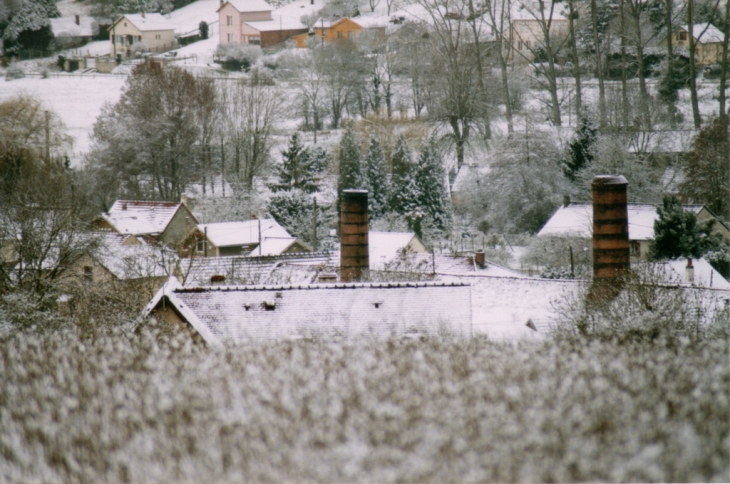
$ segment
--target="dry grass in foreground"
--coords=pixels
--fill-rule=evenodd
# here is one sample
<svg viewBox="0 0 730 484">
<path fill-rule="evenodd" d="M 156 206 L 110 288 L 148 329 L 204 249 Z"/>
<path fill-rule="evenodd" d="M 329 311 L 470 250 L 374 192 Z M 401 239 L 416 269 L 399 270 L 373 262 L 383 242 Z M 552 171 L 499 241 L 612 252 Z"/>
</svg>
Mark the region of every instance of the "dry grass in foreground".
<svg viewBox="0 0 730 484">
<path fill-rule="evenodd" d="M 70 332 L 41 336 L 17 334 L 0 336 L 0 481 L 89 482 L 378 481 L 382 482 L 561 481 L 728 481 L 728 397 L 730 389 L 727 341 L 718 340 L 683 346 L 545 343 L 509 345 L 482 340 L 433 337 L 421 341 L 379 340 L 351 343 L 331 341 L 278 342 L 215 350 L 141 333 L 131 338 L 111 335 L 82 340 Z"/>
</svg>

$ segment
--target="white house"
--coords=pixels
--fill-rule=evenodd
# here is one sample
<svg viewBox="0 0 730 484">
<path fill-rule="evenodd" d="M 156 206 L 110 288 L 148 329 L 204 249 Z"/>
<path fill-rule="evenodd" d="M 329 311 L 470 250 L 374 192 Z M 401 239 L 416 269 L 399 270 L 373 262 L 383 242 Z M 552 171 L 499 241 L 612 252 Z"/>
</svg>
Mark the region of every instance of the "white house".
<svg viewBox="0 0 730 484">
<path fill-rule="evenodd" d="M 113 57 L 119 54 L 126 58 L 132 58 L 135 54 L 133 46 L 141 47 L 143 45 L 149 52 L 165 52 L 177 47 L 175 36 L 175 26 L 159 13 L 143 13 L 139 14 L 124 14 L 112 25 L 110 32 L 111 48 L 110 52 Z"/>
<path fill-rule="evenodd" d="M 199 230 L 203 232 L 205 238 L 208 242 L 207 248 L 201 247 L 198 252 L 203 252 L 210 256 L 236 256 L 240 255 L 261 256 L 301 252 L 311 252 L 311 248 L 303 242 L 292 236 L 274 219 L 259 219 L 245 221 L 202 224 L 199 225 Z"/>
</svg>

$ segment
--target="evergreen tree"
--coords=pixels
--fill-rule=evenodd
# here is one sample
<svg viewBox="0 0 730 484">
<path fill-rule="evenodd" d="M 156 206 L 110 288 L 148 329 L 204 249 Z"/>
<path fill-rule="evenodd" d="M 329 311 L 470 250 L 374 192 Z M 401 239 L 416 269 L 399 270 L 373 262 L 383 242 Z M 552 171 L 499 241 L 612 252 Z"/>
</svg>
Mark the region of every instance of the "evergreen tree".
<svg viewBox="0 0 730 484">
<path fill-rule="evenodd" d="M 348 128 L 340 141 L 339 150 L 339 169 L 338 194 L 341 194 L 344 189 L 356 189 L 364 187 L 361 171 L 361 156 L 357 141 L 352 130 Z"/>
<path fill-rule="evenodd" d="M 328 163 L 328 158 L 327 154 L 325 150 L 319 146 L 312 147 L 308 151 L 308 155 L 311 162 L 312 170 L 316 173 L 324 172 L 327 167 Z"/>
<path fill-rule="evenodd" d="M 699 257 L 706 251 L 719 245 L 719 242 L 715 236 L 711 236 L 712 220 L 705 223 L 698 223 L 695 213 L 684 210 L 679 200 L 675 197 L 665 197 L 661 206 L 657 207 L 658 218 L 654 223 L 654 240 L 651 245 L 651 255 L 653 259 L 673 259 L 679 257 Z"/>
<path fill-rule="evenodd" d="M 367 154 L 365 160 L 365 183 L 369 193 L 369 209 L 371 219 L 379 218 L 385 211 L 388 193 L 388 184 L 384 153 L 381 145 L 377 138 L 371 135 Z"/>
<path fill-rule="evenodd" d="M 3 32 L 3 45 L 6 53 L 17 53 L 20 48 L 46 49 L 54 38 L 48 17 L 59 16 L 54 4 L 47 6 L 43 3 L 28 0 L 23 2 L 19 10 L 15 13 Z"/>
<path fill-rule="evenodd" d="M 390 210 L 399 214 L 404 214 L 415 208 L 419 195 L 415 180 L 416 165 L 412 162 L 412 155 L 407 140 L 402 134 L 397 140 L 391 158 L 392 164 L 391 187 L 390 195 L 388 205 Z"/>
<path fill-rule="evenodd" d="M 446 185 L 446 175 L 441 157 L 434 138 L 432 136 L 424 145 L 420 153 L 415 177 L 415 181 L 418 193 L 417 205 L 423 214 L 428 217 L 428 221 L 439 230 L 443 230 L 449 226 L 450 205 Z"/>
<path fill-rule="evenodd" d="M 298 132 L 295 132 L 290 139 L 288 149 L 281 152 L 283 159 L 283 163 L 277 170 L 277 174 L 279 178 L 279 183 L 269 186 L 274 191 L 288 191 L 296 188 L 308 193 L 312 193 L 318 191 L 318 187 L 314 180 L 314 176 L 317 172 L 314 166 L 314 161 L 310 155 L 310 152 L 303 145 Z"/>
<path fill-rule="evenodd" d="M 568 148 L 568 156 L 564 163 L 564 173 L 569 180 L 574 181 L 576 173 L 592 162 L 594 155 L 594 148 L 597 138 L 597 129 L 586 118 L 582 118 L 580 125 L 576 131 L 575 138 L 570 144 Z"/>
</svg>

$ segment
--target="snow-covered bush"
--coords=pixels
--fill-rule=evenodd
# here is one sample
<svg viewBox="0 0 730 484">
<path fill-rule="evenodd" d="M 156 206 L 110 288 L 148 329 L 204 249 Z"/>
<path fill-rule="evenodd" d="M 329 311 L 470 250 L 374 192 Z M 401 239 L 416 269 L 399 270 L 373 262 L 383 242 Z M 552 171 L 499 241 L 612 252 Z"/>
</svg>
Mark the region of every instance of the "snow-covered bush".
<svg viewBox="0 0 730 484">
<path fill-rule="evenodd" d="M 251 66 L 255 64 L 262 54 L 262 50 L 259 46 L 249 45 L 227 44 L 219 44 L 216 53 L 216 57 L 220 59 L 223 66 L 228 69 L 233 70 L 239 70 L 248 71 Z"/>
<path fill-rule="evenodd" d="M 555 278 L 571 278 L 571 249 L 572 247 L 572 273 L 575 278 L 590 278 L 592 271 L 592 240 L 579 237 L 534 237 L 522 260 L 523 265 L 540 273 L 542 277 Z"/>
<path fill-rule="evenodd" d="M 0 419 L 0 479 L 9 482 L 211 482 L 252 481 L 385 482 L 446 481 L 451 482 L 720 481 L 727 480 L 730 377 L 725 340 L 685 346 L 543 343 L 503 345 L 480 338 L 463 339 L 447 333 L 416 340 L 400 339 L 345 342 L 336 339 L 270 342 L 217 349 L 191 344 L 188 339 L 163 336 L 153 324 L 130 335 L 118 331 L 83 340 L 70 331 L 46 337 L 16 334 L 0 336 Z"/>
<path fill-rule="evenodd" d="M 12 62 L 8 67 L 5 72 L 5 77 L 6 81 L 9 81 L 23 78 L 25 77 L 25 73 L 23 69 L 18 62 Z"/>
<path fill-rule="evenodd" d="M 708 325 L 714 329 L 723 327 L 722 320 L 728 318 L 728 310 L 709 297 L 706 292 L 679 286 L 679 280 L 674 280 L 662 264 L 642 264 L 635 266 L 627 276 L 615 281 L 587 286 L 585 291 L 558 304 L 558 313 L 562 316 L 555 329 L 556 337 L 565 339 L 583 338 L 622 343 L 633 342 L 660 342 L 674 345 L 683 341 L 696 342 L 709 337 Z"/>
<path fill-rule="evenodd" d="M 143 42 L 139 41 L 134 43 L 131 47 L 131 51 L 135 54 L 136 57 L 138 57 L 142 54 L 149 51 L 149 49 L 147 45 Z"/>
</svg>

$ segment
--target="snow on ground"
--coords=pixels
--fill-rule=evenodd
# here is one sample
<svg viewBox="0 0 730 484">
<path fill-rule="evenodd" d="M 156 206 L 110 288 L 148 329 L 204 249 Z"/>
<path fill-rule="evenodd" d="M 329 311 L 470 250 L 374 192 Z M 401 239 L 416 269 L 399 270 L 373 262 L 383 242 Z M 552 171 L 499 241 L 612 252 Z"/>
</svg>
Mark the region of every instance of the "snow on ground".
<svg viewBox="0 0 730 484">
<path fill-rule="evenodd" d="M 205 21 L 210 25 L 209 36 L 218 38 L 218 15 L 217 10 L 220 6 L 220 0 L 200 0 L 172 12 L 167 17 L 170 23 L 172 23 L 175 27 L 176 34 L 181 35 L 193 32 L 197 30 L 201 21 Z"/>
<path fill-rule="evenodd" d="M 199 41 L 180 48 L 176 49 L 178 58 L 183 57 L 194 57 L 195 59 L 190 61 L 197 65 L 208 65 L 213 63 L 213 58 L 218 45 L 218 39 L 217 35 L 214 37 L 209 37 L 208 39 Z M 186 65 L 186 61 L 176 62 L 175 65 L 180 66 Z"/>
<path fill-rule="evenodd" d="M 121 89 L 127 79 L 123 77 L 98 75 L 94 77 L 73 76 L 43 79 L 26 78 L 10 82 L 2 81 L 0 89 L 0 102 L 18 95 L 24 94 L 39 100 L 46 107 L 58 114 L 68 129 L 68 133 L 74 137 L 73 153 L 71 157 L 72 166 L 80 166 L 84 154 L 90 150 L 90 141 L 89 136 L 93 130 L 93 125 L 101 111 L 103 104 L 107 102 L 115 103 L 120 99 Z"/>
</svg>

